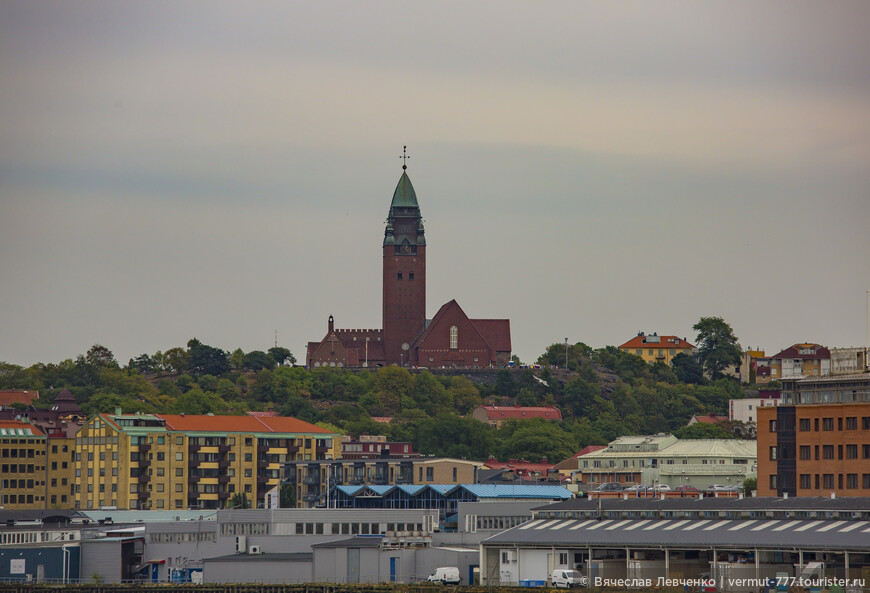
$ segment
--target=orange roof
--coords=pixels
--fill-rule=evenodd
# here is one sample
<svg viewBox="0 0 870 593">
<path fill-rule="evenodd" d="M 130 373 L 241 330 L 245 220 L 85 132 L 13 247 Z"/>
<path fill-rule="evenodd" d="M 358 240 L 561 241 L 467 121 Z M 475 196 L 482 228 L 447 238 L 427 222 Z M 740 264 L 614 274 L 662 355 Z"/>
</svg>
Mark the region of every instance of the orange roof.
<svg viewBox="0 0 870 593">
<path fill-rule="evenodd" d="M 156 416 L 166 421 L 166 429 L 173 431 L 218 432 L 247 432 L 258 433 L 269 432 L 292 433 L 323 433 L 332 434 L 330 431 L 291 417 L 224 416 L 194 415 L 179 415 L 157 414 Z"/>
<path fill-rule="evenodd" d="M 261 423 L 266 426 L 269 432 L 296 433 L 310 433 L 335 434 L 331 431 L 292 417 L 283 417 L 278 416 L 274 417 L 265 417 L 255 418 Z"/>
<path fill-rule="evenodd" d="M 30 434 L 38 436 L 44 436 L 44 433 L 35 426 L 26 422 L 11 420 L 0 420 L 0 429 L 23 429 L 28 430 Z"/>
<path fill-rule="evenodd" d="M 277 416 L 277 412 L 273 410 L 267 411 L 247 411 L 246 414 L 250 416 L 257 417 L 272 417 Z"/>
<path fill-rule="evenodd" d="M 35 390 L 0 390 L 0 406 L 5 407 L 11 406 L 12 403 L 18 403 L 26 405 L 30 405 L 34 400 L 39 399 L 39 392 Z"/>
<path fill-rule="evenodd" d="M 703 415 L 696 415 L 692 417 L 699 423 L 712 424 L 721 424 L 726 423 L 729 421 L 727 416 L 719 415 L 715 414 Z"/>
<path fill-rule="evenodd" d="M 659 336 L 639 335 L 618 347 L 621 348 L 632 348 L 636 349 L 641 348 L 691 349 L 695 347 L 685 339 L 675 336 L 667 336 L 663 335 Z M 660 341 L 654 342 L 646 341 L 651 338 L 656 338 Z"/>
</svg>

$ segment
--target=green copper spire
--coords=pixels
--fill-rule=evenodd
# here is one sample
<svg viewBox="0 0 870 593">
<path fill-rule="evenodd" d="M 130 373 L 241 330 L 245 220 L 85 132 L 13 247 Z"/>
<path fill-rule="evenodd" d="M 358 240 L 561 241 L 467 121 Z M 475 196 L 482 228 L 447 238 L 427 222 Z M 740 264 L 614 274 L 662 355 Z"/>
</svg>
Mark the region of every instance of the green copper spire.
<svg viewBox="0 0 870 593">
<path fill-rule="evenodd" d="M 399 207 L 414 208 L 419 208 L 415 191 L 410 180 L 405 170 L 402 175 L 398 183 L 393 196 L 391 206 L 391 213 L 393 208 Z"/>
</svg>

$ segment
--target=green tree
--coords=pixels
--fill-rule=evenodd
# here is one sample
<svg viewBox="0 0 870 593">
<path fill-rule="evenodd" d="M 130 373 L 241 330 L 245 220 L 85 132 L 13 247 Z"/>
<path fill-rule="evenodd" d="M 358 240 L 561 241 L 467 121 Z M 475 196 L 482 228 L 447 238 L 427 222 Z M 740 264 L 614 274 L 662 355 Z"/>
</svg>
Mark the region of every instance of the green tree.
<svg viewBox="0 0 870 593">
<path fill-rule="evenodd" d="M 117 368 L 118 364 L 112 352 L 106 347 L 99 344 L 95 344 L 86 352 L 85 359 L 88 364 L 95 367 L 112 367 Z"/>
<path fill-rule="evenodd" d="M 274 358 L 270 355 L 262 351 L 255 350 L 245 354 L 243 361 L 243 368 L 249 369 L 255 371 L 266 369 L 273 370 L 277 364 Z"/>
<path fill-rule="evenodd" d="M 218 376 L 228 373 L 231 369 L 228 354 L 223 350 L 203 344 L 194 337 L 187 344 L 191 369 L 196 375 L 208 374 Z"/>
<path fill-rule="evenodd" d="M 230 363 L 232 368 L 238 370 L 243 369 L 244 363 L 245 353 L 240 347 L 230 353 L 229 358 Z"/>
<path fill-rule="evenodd" d="M 674 436 L 680 439 L 733 439 L 735 437 L 728 429 L 716 424 L 698 422 L 689 426 L 684 426 L 673 432 Z"/>
<path fill-rule="evenodd" d="M 268 352 L 279 366 L 284 364 L 295 365 L 297 359 L 293 355 L 290 350 L 284 347 L 274 346 L 276 347 L 269 348 Z"/>
<path fill-rule="evenodd" d="M 227 504 L 227 508 L 240 509 L 247 509 L 251 508 L 251 503 L 247 496 L 245 492 L 237 492 L 229 499 Z"/>
<path fill-rule="evenodd" d="M 683 352 L 681 352 L 671 359 L 671 366 L 679 381 L 684 383 L 703 384 L 704 380 L 702 368 L 695 358 Z"/>
<path fill-rule="evenodd" d="M 556 462 L 573 455 L 579 448 L 574 434 L 564 429 L 557 423 L 538 418 L 519 421 L 509 420 L 498 432 L 498 437 L 502 442 L 500 457 L 504 459 L 526 459 L 530 461 L 537 461 L 545 457 L 549 460 Z"/>
<path fill-rule="evenodd" d="M 725 369 L 740 365 L 742 350 L 730 325 L 719 317 L 701 317 L 698 323 L 692 327 L 697 333 L 696 340 L 699 360 L 702 366 L 710 375 L 714 379 L 720 378 Z"/>
<path fill-rule="evenodd" d="M 279 495 L 279 508 L 296 508 L 296 495 L 295 488 L 289 484 L 284 484 L 280 486 Z"/>
<path fill-rule="evenodd" d="M 168 350 L 164 353 L 165 363 L 164 370 L 176 373 L 183 373 L 190 370 L 190 357 L 188 352 L 182 348 L 178 347 L 175 347 Z"/>
<path fill-rule="evenodd" d="M 753 491 L 757 489 L 757 478 L 755 477 L 745 478 L 742 485 L 743 491 L 745 496 L 751 496 Z"/>
</svg>

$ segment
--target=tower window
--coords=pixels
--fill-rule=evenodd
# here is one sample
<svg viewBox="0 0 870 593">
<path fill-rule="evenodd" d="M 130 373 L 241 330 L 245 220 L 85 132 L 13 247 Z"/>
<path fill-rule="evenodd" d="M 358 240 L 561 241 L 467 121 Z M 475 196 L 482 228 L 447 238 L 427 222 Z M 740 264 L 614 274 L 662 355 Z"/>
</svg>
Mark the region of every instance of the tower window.
<svg viewBox="0 0 870 593">
<path fill-rule="evenodd" d="M 458 349 L 458 327 L 454 325 L 450 327 L 449 333 L 450 347 L 452 349 Z"/>
<path fill-rule="evenodd" d="M 402 272 L 398 272 L 397 275 L 397 280 L 401 281 L 403 277 Z"/>
<path fill-rule="evenodd" d="M 409 272 L 409 281 L 413 281 L 414 279 L 414 274 L 413 272 Z"/>
</svg>

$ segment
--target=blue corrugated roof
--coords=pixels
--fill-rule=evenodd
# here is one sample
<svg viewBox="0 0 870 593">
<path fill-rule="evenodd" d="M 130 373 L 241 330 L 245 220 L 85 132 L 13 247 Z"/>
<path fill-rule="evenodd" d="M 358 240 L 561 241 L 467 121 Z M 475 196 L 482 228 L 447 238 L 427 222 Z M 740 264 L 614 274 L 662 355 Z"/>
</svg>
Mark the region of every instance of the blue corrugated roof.
<svg viewBox="0 0 870 593">
<path fill-rule="evenodd" d="M 396 488 L 410 495 L 414 495 L 418 493 L 428 486 L 422 485 L 397 485 Z"/>
<path fill-rule="evenodd" d="M 336 486 L 337 490 L 347 495 L 351 496 L 360 491 L 364 486 L 359 485 L 351 486 L 346 486 L 340 485 L 342 486 Z"/>
<path fill-rule="evenodd" d="M 396 487 L 389 485 L 371 485 L 367 487 L 372 491 L 381 496 L 384 495 Z"/>
<path fill-rule="evenodd" d="M 475 496 L 479 498 L 529 498 L 568 499 L 572 498 L 572 493 L 562 486 L 542 485 L 485 484 L 463 484 L 462 487 Z"/>
</svg>

